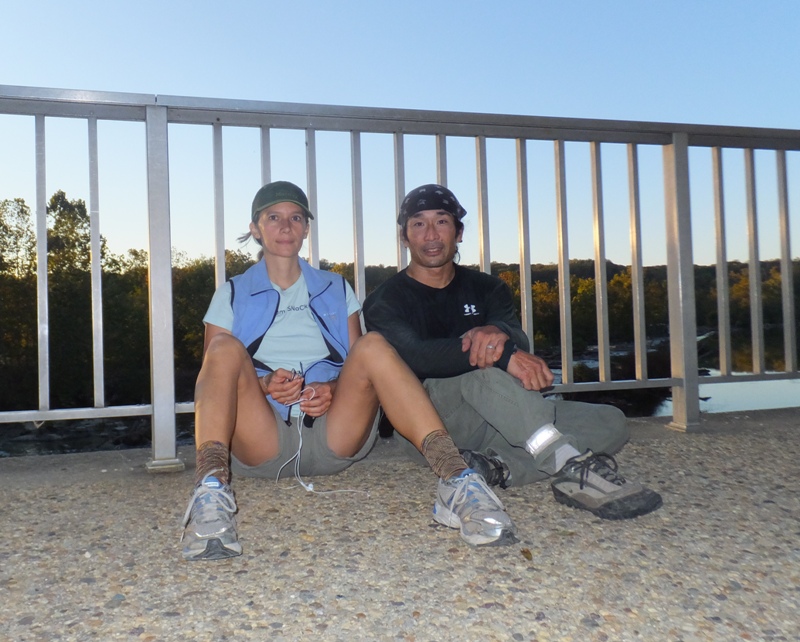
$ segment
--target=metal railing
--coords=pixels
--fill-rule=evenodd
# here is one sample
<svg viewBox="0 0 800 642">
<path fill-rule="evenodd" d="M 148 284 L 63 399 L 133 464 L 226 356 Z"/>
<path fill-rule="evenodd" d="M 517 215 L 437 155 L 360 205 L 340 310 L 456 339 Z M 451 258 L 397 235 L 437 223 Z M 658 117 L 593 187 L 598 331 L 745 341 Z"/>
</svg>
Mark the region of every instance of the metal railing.
<svg viewBox="0 0 800 642">
<path fill-rule="evenodd" d="M 793 293 L 787 155 L 800 150 L 800 131 L 729 127 L 331 106 L 0 86 L 0 113 L 32 117 L 35 122 L 35 211 L 37 236 L 39 408 L 22 411 L 0 411 L 0 422 L 152 415 L 153 451 L 151 470 L 172 470 L 183 466 L 176 456 L 175 414 L 194 410 L 192 403 L 176 403 L 174 382 L 169 154 L 169 126 L 187 124 L 209 127 L 212 139 L 215 235 L 215 277 L 218 284 L 225 279 L 222 134 L 226 128 L 256 128 L 260 133 L 261 183 L 271 180 L 271 132 L 284 128 L 304 132 L 307 190 L 312 211 L 317 212 L 318 132 L 349 132 L 354 242 L 355 292 L 362 301 L 365 295 L 363 179 L 361 144 L 362 134 L 387 134 L 392 136 L 394 193 L 396 206 L 406 193 L 406 136 L 430 137 L 434 141 L 436 182 L 448 183 L 447 141 L 457 138 L 474 139 L 480 269 L 490 271 L 488 170 L 487 140 L 512 140 L 515 144 L 522 326 L 533 341 L 528 142 L 547 141 L 553 144 L 558 248 L 562 381 L 556 389 L 564 392 L 672 387 L 674 428 L 690 431 L 700 420 L 689 155 L 692 148 L 712 149 L 720 348 L 720 376 L 702 378 L 704 383 L 732 381 L 722 158 L 722 149 L 744 150 L 750 274 L 760 273 L 754 150 L 773 150 L 776 157 L 785 360 L 783 372 L 765 372 L 760 279 L 750 279 L 753 373 L 735 375 L 735 381 L 798 378 L 796 324 Z M 151 404 L 107 407 L 104 390 L 102 305 L 98 192 L 99 186 L 97 123 L 104 120 L 141 122 L 145 124 L 149 255 L 149 307 L 151 346 Z M 83 119 L 88 127 L 95 408 L 51 409 L 49 398 L 48 300 L 45 121 L 49 118 Z M 598 382 L 577 383 L 573 371 L 566 147 L 571 141 L 586 144 L 590 147 L 599 376 Z M 601 150 L 608 143 L 626 146 L 636 378 L 622 381 L 611 379 L 603 188 Z M 662 149 L 671 377 L 648 377 L 644 297 L 643 236 L 639 152 L 643 145 Z M 309 240 L 309 261 L 320 264 L 318 228 L 313 225 Z M 406 266 L 405 250 L 397 242 L 397 266 Z"/>
</svg>

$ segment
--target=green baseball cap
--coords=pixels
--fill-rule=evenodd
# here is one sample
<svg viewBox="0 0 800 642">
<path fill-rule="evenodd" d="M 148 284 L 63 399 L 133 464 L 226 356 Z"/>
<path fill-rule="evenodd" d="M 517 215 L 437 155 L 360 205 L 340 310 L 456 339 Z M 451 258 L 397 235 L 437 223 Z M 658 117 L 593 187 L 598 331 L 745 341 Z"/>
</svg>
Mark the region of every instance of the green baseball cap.
<svg viewBox="0 0 800 642">
<path fill-rule="evenodd" d="M 301 188 L 288 181 L 276 181 L 263 186 L 256 194 L 252 204 L 251 214 L 253 222 L 257 223 L 260 212 L 266 208 L 275 204 L 285 202 L 293 203 L 301 207 L 304 211 L 307 217 L 314 220 L 314 216 L 309 208 L 308 198 Z"/>
</svg>

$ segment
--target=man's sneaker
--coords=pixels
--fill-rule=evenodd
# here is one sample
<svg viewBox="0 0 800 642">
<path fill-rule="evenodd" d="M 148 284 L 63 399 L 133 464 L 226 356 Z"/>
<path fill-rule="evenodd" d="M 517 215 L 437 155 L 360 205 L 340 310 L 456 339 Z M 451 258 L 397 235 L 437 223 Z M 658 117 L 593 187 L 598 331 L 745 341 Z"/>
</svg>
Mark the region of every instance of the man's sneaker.
<svg viewBox="0 0 800 642">
<path fill-rule="evenodd" d="M 185 529 L 181 539 L 184 543 L 182 556 L 187 560 L 215 560 L 241 555 L 242 548 L 238 541 L 234 514 L 237 508 L 231 488 L 213 477 L 213 472 L 205 477 L 195 489 L 184 516 L 183 525 Z"/>
<path fill-rule="evenodd" d="M 628 481 L 617 472 L 617 464 L 613 457 L 606 454 L 595 454 L 590 449 L 582 454 L 569 459 L 551 482 L 553 493 L 558 502 L 574 508 L 588 510 L 600 518 L 613 520 L 632 518 L 654 511 L 662 505 L 662 499 L 660 495 L 636 482 Z"/>
<path fill-rule="evenodd" d="M 485 453 L 469 450 L 459 450 L 466 464 L 481 475 L 489 486 L 499 486 L 503 489 L 507 489 L 510 476 L 510 472 L 508 467 L 493 451 L 489 450 Z"/>
<path fill-rule="evenodd" d="M 515 536 L 515 527 L 511 519 L 505 511 L 503 504 L 489 488 L 481 475 L 471 469 L 466 469 L 461 475 L 446 481 L 439 479 L 437 496 L 433 509 L 434 519 L 439 523 L 452 528 L 459 528 L 461 536 L 468 544 L 475 546 L 499 546 L 512 544 L 518 541 Z"/>
</svg>

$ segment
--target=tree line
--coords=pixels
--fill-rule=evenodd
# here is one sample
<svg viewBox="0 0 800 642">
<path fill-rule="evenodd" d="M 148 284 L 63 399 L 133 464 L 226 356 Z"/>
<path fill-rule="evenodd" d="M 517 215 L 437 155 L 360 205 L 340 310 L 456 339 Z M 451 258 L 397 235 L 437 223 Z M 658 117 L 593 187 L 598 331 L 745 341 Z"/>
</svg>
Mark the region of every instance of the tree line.
<svg viewBox="0 0 800 642">
<path fill-rule="evenodd" d="M 89 216 L 83 199 L 70 200 L 63 191 L 57 191 L 47 203 L 48 296 L 51 407 L 64 408 L 92 406 L 92 323 Z M 31 211 L 23 199 L 0 200 L 0 410 L 32 409 L 38 407 L 38 355 L 36 239 Z M 101 239 L 103 340 L 106 405 L 150 403 L 147 252 L 132 248 L 122 255 L 111 253 Z M 202 357 L 204 315 L 214 289 L 214 262 L 208 257 L 191 258 L 176 252 L 173 257 L 173 309 L 176 392 L 179 401 L 191 400 Z M 560 344 L 558 277 L 556 265 L 531 266 L 532 296 L 536 351 L 556 353 Z M 594 260 L 570 261 L 570 288 L 574 351 L 576 355 L 597 342 Z M 631 268 L 607 262 L 610 340 L 615 343 L 631 342 L 633 335 Z M 664 265 L 644 268 L 645 317 L 648 338 L 666 337 L 668 321 L 666 271 Z M 738 333 L 748 334 L 750 322 L 748 265 L 733 261 L 728 265 L 731 327 Z M 715 266 L 695 266 L 695 277 L 698 327 L 717 327 Z M 764 326 L 782 326 L 781 277 L 778 261 L 761 262 Z M 493 262 L 492 271 L 509 285 L 519 307 L 520 285 L 518 265 Z M 247 252 L 227 250 L 225 258 L 227 276 L 238 274 L 254 262 Z M 366 287 L 368 293 L 396 272 L 395 266 L 366 266 Z M 353 284 L 353 264 L 321 261 L 319 266 L 341 274 Z M 800 260 L 793 261 L 796 309 L 800 309 Z"/>
</svg>

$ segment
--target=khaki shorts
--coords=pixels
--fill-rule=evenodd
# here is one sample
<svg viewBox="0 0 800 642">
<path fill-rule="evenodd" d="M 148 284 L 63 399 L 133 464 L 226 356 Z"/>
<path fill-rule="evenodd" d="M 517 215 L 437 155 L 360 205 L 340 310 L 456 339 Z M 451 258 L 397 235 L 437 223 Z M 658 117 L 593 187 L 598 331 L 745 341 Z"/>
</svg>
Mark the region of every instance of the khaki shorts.
<svg viewBox="0 0 800 642">
<path fill-rule="evenodd" d="M 274 411 L 279 435 L 279 454 L 274 458 L 254 466 L 244 464 L 231 454 L 231 471 L 236 475 L 276 479 L 280 477 L 294 476 L 295 462 L 287 463 L 300 451 L 300 476 L 309 476 L 333 475 L 344 470 L 354 463 L 366 457 L 376 442 L 378 434 L 379 412 L 375 417 L 365 444 L 353 457 L 341 457 L 332 452 L 328 446 L 327 437 L 326 415 L 316 418 L 310 428 L 303 426 L 298 429 L 299 417 L 291 417 L 291 425 L 287 425 L 275 408 L 270 405 Z"/>
</svg>

